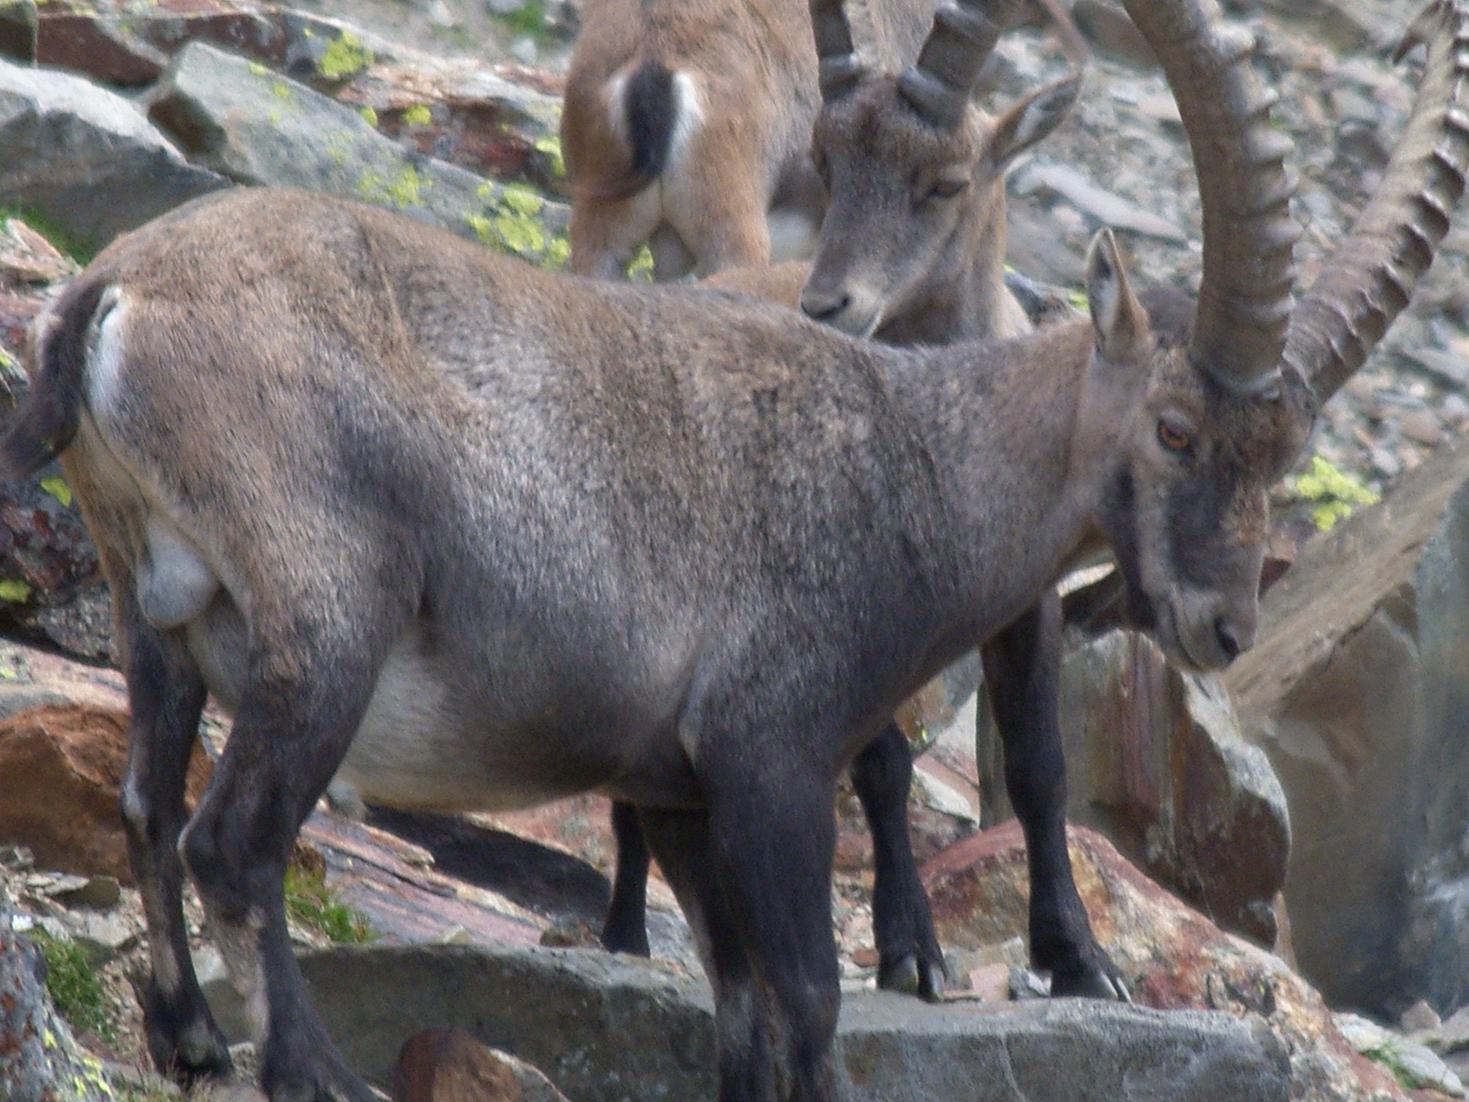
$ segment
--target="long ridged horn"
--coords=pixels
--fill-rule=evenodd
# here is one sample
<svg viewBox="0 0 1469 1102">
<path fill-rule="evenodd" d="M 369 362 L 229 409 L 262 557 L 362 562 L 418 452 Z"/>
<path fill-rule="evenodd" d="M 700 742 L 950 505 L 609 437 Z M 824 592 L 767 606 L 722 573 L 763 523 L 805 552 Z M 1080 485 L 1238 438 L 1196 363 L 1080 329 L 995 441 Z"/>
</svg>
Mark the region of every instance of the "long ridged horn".
<svg viewBox="0 0 1469 1102">
<path fill-rule="evenodd" d="M 962 121 L 975 82 L 1004 28 L 1014 0 L 948 0 L 935 12 L 934 23 L 915 63 L 899 77 L 898 92 L 922 118 L 936 127 L 953 130 Z"/>
<path fill-rule="evenodd" d="M 1123 0 L 1128 13 L 1161 62 L 1188 135 L 1200 189 L 1203 212 L 1203 273 L 1191 346 L 1191 358 L 1224 386 L 1241 392 L 1256 392 L 1276 376 L 1291 315 L 1294 269 L 1292 251 L 1300 231 L 1288 212 L 1295 182 L 1284 165 L 1292 143 L 1270 125 L 1270 110 L 1278 98 L 1261 84 L 1249 64 L 1255 43 L 1250 33 L 1221 24 L 1217 0 Z"/>
<path fill-rule="evenodd" d="M 1286 343 L 1285 364 L 1309 383 L 1322 403 L 1361 365 L 1410 299 L 1419 277 L 1429 268 L 1465 187 L 1469 148 L 1469 4 L 1462 0 L 1436 0 L 1417 17 L 1398 50 L 1398 60 L 1420 43 L 1428 46 L 1428 56 L 1411 117 L 1393 153 L 1381 184 L 1296 310 Z"/>
<path fill-rule="evenodd" d="M 823 102 L 829 102 L 839 98 L 855 86 L 862 74 L 862 67 L 855 50 L 843 0 L 810 0 L 809 9 L 819 66 L 819 85 Z"/>
</svg>

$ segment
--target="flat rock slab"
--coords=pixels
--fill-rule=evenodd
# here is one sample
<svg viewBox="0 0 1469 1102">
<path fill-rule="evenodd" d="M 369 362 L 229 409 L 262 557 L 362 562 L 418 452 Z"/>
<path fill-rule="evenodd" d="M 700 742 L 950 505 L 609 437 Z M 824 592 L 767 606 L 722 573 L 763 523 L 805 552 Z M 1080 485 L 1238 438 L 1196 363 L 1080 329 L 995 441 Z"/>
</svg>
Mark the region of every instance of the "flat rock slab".
<svg viewBox="0 0 1469 1102">
<path fill-rule="evenodd" d="M 352 1064 L 379 1084 L 388 1082 L 399 1047 L 408 1036 L 429 1027 L 460 1027 L 538 1067 L 574 1102 L 641 1102 L 715 1097 L 714 1023 L 707 984 L 669 966 L 587 950 L 473 946 L 335 948 L 303 957 L 302 968 L 328 1028 Z M 1059 1102 L 1282 1102 L 1290 1096 L 1287 1054 L 1263 1023 L 1207 1012 L 1159 1012 L 1120 1004 L 1078 1001 L 985 1005 L 963 1001 L 934 1006 L 891 994 L 862 992 L 845 995 L 838 1038 L 840 1097 L 848 1102 L 1020 1102 L 1028 1098 Z"/>
</svg>

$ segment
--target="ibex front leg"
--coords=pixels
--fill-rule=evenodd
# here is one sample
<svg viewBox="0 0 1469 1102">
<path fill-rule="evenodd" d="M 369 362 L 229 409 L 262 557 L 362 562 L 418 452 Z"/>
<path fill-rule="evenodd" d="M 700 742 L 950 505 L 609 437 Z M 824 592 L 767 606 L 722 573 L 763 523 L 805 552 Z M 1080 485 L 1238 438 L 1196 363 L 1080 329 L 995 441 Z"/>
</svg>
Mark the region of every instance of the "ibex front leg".
<svg viewBox="0 0 1469 1102">
<path fill-rule="evenodd" d="M 112 585 L 132 715 L 128 769 L 121 800 L 131 869 L 142 895 L 152 970 L 142 995 L 148 1049 L 159 1069 L 188 1083 L 201 1077 L 227 1074 L 232 1068 L 224 1039 L 211 1018 L 192 966 L 182 906 L 183 871 L 176 845 L 185 821 L 185 778 L 206 697 L 205 683 L 177 633 L 158 633 L 144 621 L 133 599 L 131 581 Z"/>
<path fill-rule="evenodd" d="M 647 957 L 650 953 L 647 931 L 646 893 L 650 859 L 647 843 L 639 821 L 637 809 L 633 805 L 619 802 L 613 805 L 611 819 L 616 845 L 616 868 L 611 897 L 601 937 L 602 943 L 607 950 Z"/>
<path fill-rule="evenodd" d="M 1003 742 L 1006 787 L 1026 840 L 1030 879 L 1030 935 L 1032 960 L 1037 967 L 1052 972 L 1052 995 L 1129 999 L 1118 969 L 1099 946 L 1074 883 L 1065 832 L 1066 792 L 1065 767 L 1058 713 L 1061 615 L 1059 598 L 1053 591 L 982 648 L 984 672 L 996 721 Z"/>
</svg>

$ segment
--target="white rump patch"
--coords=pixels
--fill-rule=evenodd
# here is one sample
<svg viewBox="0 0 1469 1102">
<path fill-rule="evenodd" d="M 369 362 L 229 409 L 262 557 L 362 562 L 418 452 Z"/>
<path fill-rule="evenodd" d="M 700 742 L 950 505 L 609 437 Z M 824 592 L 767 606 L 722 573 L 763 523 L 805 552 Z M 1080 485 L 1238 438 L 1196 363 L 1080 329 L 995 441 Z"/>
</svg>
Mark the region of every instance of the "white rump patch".
<svg viewBox="0 0 1469 1102">
<path fill-rule="evenodd" d="M 123 325 L 128 308 L 120 289 L 110 286 L 103 294 L 86 338 L 87 365 L 85 374 L 88 405 L 95 416 L 103 417 L 116 406 L 121 390 L 121 374 L 123 358 Z"/>
<path fill-rule="evenodd" d="M 675 104 L 675 119 L 670 140 L 668 157 L 670 164 L 678 161 L 682 156 L 690 139 L 704 120 L 702 100 L 697 82 L 691 73 L 679 72 L 674 75 L 673 84 Z"/>
<path fill-rule="evenodd" d="M 219 586 L 219 579 L 197 551 L 171 523 L 154 513 L 147 521 L 147 558 L 137 566 L 137 597 L 140 609 L 149 623 L 160 630 L 169 630 L 183 625 L 199 617 L 207 608 Z"/>
</svg>

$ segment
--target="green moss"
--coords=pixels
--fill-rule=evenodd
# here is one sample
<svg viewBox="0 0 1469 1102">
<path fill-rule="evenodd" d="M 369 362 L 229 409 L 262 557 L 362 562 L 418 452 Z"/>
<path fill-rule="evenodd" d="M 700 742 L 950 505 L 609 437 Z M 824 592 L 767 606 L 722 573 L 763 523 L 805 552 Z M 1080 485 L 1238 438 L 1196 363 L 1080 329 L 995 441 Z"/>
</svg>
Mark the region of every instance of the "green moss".
<svg viewBox="0 0 1469 1102">
<path fill-rule="evenodd" d="M 402 119 L 404 124 L 411 127 L 428 125 L 431 121 L 431 113 L 429 107 L 424 104 L 415 104 L 403 112 Z"/>
<path fill-rule="evenodd" d="M 50 476 L 40 480 L 41 487 L 64 507 L 68 507 L 72 504 L 73 496 L 71 489 L 64 479 L 59 476 Z"/>
<path fill-rule="evenodd" d="M 109 1042 L 115 1038 L 115 1026 L 106 1012 L 102 985 L 81 947 L 72 941 L 57 939 L 38 927 L 29 935 L 44 957 L 47 965 L 46 988 L 58 1012 L 74 1029 L 92 1033 Z"/>
<path fill-rule="evenodd" d="M 563 235 L 549 235 L 542 221 L 546 200 L 526 184 L 511 184 L 497 190 L 487 182 L 477 187 L 476 196 L 487 205 L 484 211 L 466 213 L 466 221 L 481 243 L 498 251 L 513 254 L 549 270 L 558 270 L 567 264 L 570 254 L 569 240 Z"/>
<path fill-rule="evenodd" d="M 367 105 L 365 105 L 359 108 L 359 115 L 367 125 L 375 129 L 377 128 L 379 120 L 375 109 Z"/>
<path fill-rule="evenodd" d="M 373 54 L 354 33 L 345 31 L 327 47 L 317 63 L 317 71 L 323 79 L 335 81 L 344 80 L 368 67 L 373 62 Z"/>
<path fill-rule="evenodd" d="M 1313 456 L 1310 467 L 1288 484 L 1288 489 L 1294 498 L 1309 505 L 1313 521 L 1319 530 L 1327 531 L 1352 514 L 1356 507 L 1376 504 L 1381 497 L 1352 476 L 1337 469 L 1320 456 Z"/>
<path fill-rule="evenodd" d="M 12 603 L 24 603 L 29 600 L 32 592 L 31 586 L 22 579 L 6 578 L 8 579 L 0 579 L 0 600 Z"/>
<path fill-rule="evenodd" d="M 250 61 L 248 65 L 249 72 L 253 75 L 259 77 L 266 77 L 270 75 L 271 71 L 268 67 L 261 63 L 256 61 Z"/>
<path fill-rule="evenodd" d="M 289 917 L 301 924 L 317 930 L 336 943 L 359 944 L 372 940 L 372 932 L 366 916 L 340 901 L 326 884 L 324 874 L 292 864 L 287 870 L 284 883 L 286 909 Z"/>
<path fill-rule="evenodd" d="M 1405 1064 L 1400 1046 L 1390 1038 L 1377 1047 L 1365 1050 L 1360 1054 L 1380 1065 L 1391 1074 L 1399 1086 L 1407 1090 L 1419 1090 L 1434 1087 L 1438 1084 L 1424 1080 L 1412 1072 Z"/>
<path fill-rule="evenodd" d="M 649 247 L 645 244 L 641 248 L 628 267 L 627 274 L 631 280 L 642 282 L 653 282 L 654 276 L 654 261 Z"/>
<path fill-rule="evenodd" d="M 410 165 L 404 164 L 391 174 L 374 171 L 365 172 L 358 182 L 357 195 L 364 202 L 401 209 L 422 204 L 422 192 L 432 187 L 432 180 L 421 174 Z"/>
<path fill-rule="evenodd" d="M 549 162 L 549 170 L 554 178 L 563 178 L 567 174 L 560 140 L 558 135 L 548 135 L 537 140 L 533 147 L 536 151 L 546 156 Z"/>
</svg>

